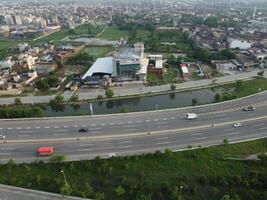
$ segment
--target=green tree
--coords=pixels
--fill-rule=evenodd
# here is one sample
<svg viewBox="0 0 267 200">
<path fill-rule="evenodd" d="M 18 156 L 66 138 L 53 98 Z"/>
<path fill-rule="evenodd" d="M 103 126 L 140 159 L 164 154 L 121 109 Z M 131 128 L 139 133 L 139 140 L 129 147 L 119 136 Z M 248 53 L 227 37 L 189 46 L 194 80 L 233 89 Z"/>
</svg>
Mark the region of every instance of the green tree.
<svg viewBox="0 0 267 200">
<path fill-rule="evenodd" d="M 23 104 L 20 98 L 18 96 L 16 99 L 15 97 L 14 104 L 17 106 L 22 106 Z"/>
<path fill-rule="evenodd" d="M 226 137 L 223 141 L 224 146 L 225 145 L 228 145 L 229 143 L 228 139 Z"/>
<path fill-rule="evenodd" d="M 105 94 L 107 97 L 108 98 L 112 98 L 114 96 L 114 92 L 111 88 L 107 88 L 105 92 Z"/>
<path fill-rule="evenodd" d="M 220 54 L 223 58 L 230 59 L 234 59 L 236 57 L 234 53 L 229 49 L 225 49 L 221 51 Z"/>
<path fill-rule="evenodd" d="M 210 16 L 206 18 L 205 23 L 207 25 L 211 27 L 218 27 L 218 19 L 217 18 L 213 16 Z"/>
<path fill-rule="evenodd" d="M 71 96 L 70 101 L 71 102 L 78 102 L 79 98 L 77 94 L 75 94 Z"/>
<path fill-rule="evenodd" d="M 94 200 L 104 200 L 105 198 L 105 196 L 103 192 L 97 192 L 95 195 Z"/>
<path fill-rule="evenodd" d="M 125 192 L 125 190 L 120 184 L 115 190 L 117 196 L 122 196 Z"/>
<path fill-rule="evenodd" d="M 46 91 L 50 88 L 49 87 L 47 79 L 40 79 L 35 82 L 36 86 L 37 89 L 41 91 Z"/>
<path fill-rule="evenodd" d="M 216 103 L 217 102 L 220 102 L 222 99 L 221 95 L 218 93 L 217 93 L 214 98 L 215 98 Z"/>
<path fill-rule="evenodd" d="M 61 187 L 60 192 L 63 197 L 66 197 L 71 195 L 72 191 L 72 189 L 70 185 L 66 183 L 63 183 L 65 184 Z"/>
<path fill-rule="evenodd" d="M 235 195 L 229 195 L 228 194 L 224 195 L 221 199 L 222 200 L 240 200 L 240 197 L 238 195 L 234 194 Z"/>
<path fill-rule="evenodd" d="M 47 80 L 47 82 L 49 86 L 50 87 L 57 87 L 58 86 L 60 81 L 59 82 L 59 78 L 54 75 L 51 75 L 46 78 Z"/>
<path fill-rule="evenodd" d="M 174 91 L 176 89 L 176 85 L 172 83 L 170 86 L 170 89 Z"/>
</svg>

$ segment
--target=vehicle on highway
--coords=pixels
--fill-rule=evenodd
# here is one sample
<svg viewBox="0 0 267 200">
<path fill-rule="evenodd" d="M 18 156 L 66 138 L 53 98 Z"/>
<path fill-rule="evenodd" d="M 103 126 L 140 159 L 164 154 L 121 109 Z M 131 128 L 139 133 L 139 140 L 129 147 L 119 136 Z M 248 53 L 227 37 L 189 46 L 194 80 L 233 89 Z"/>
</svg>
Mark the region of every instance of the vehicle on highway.
<svg viewBox="0 0 267 200">
<path fill-rule="evenodd" d="M 54 152 L 54 148 L 50 146 L 48 147 L 39 147 L 36 152 L 36 155 L 39 156 L 49 156 L 53 154 Z"/>
<path fill-rule="evenodd" d="M 187 113 L 186 115 L 186 119 L 190 120 L 195 119 L 199 118 L 197 117 L 199 116 L 195 113 Z"/>
<path fill-rule="evenodd" d="M 244 111 L 251 111 L 255 110 L 255 106 L 251 105 L 248 106 L 248 107 L 241 109 Z"/>
<path fill-rule="evenodd" d="M 6 137 L 5 135 L 0 134 L 0 140 L 4 140 Z"/>
<path fill-rule="evenodd" d="M 88 129 L 86 128 L 82 128 L 78 130 L 80 131 L 78 132 L 88 132 Z"/>
<path fill-rule="evenodd" d="M 234 127 L 241 127 L 242 125 L 242 124 L 238 122 L 238 123 L 233 124 Z"/>
</svg>

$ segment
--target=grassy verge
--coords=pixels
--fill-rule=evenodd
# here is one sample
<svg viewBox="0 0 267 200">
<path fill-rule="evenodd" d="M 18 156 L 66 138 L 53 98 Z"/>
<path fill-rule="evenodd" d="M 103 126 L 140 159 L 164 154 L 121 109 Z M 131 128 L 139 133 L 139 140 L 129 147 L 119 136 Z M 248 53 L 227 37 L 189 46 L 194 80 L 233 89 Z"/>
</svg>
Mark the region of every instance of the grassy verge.
<svg viewBox="0 0 267 200">
<path fill-rule="evenodd" d="M 23 164 L 17 165 L 10 161 L 7 165 L 0 166 L 0 182 L 2 183 L 59 193 L 64 184 L 64 180 L 60 171 L 64 170 L 68 182 L 72 189 L 71 195 L 101 199 L 99 196 L 104 195 L 105 199 L 121 199 L 125 200 L 140 199 L 155 199 L 159 200 L 174 199 L 178 199 L 178 192 L 179 186 L 183 186 L 182 196 L 184 200 L 198 200 L 202 199 L 209 200 L 220 200 L 224 194 L 236 194 L 240 196 L 240 199 L 253 200 L 261 200 L 266 199 L 267 175 L 267 162 L 259 161 L 240 161 L 227 159 L 228 156 L 241 156 L 263 152 L 267 152 L 267 139 L 231 145 L 225 145 L 189 151 L 173 153 L 169 151 L 162 153 L 158 152 L 141 156 L 121 157 L 104 160 L 96 159 L 91 161 L 87 161 L 60 163 L 49 163 L 37 162 L 30 164 Z"/>
<path fill-rule="evenodd" d="M 118 27 L 114 26 L 110 26 L 108 27 L 107 27 L 103 33 L 99 35 L 99 38 L 111 40 L 119 40 L 121 38 L 127 38 L 129 36 L 129 32 L 127 31 L 119 30 Z"/>
</svg>

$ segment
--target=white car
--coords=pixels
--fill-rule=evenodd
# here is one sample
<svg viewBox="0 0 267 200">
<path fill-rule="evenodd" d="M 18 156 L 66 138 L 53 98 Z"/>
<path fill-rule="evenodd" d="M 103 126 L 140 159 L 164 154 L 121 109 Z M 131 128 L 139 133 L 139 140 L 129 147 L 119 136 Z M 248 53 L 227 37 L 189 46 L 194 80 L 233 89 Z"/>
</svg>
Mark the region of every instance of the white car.
<svg viewBox="0 0 267 200">
<path fill-rule="evenodd" d="M 243 125 L 240 123 L 236 123 L 232 125 L 235 127 L 241 127 Z"/>
</svg>

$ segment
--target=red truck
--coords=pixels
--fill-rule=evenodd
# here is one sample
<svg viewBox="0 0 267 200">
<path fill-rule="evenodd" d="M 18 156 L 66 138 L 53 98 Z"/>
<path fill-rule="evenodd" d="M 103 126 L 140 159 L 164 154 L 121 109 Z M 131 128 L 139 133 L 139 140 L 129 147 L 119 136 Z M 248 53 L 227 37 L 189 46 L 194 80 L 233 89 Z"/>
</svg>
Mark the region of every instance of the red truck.
<svg viewBox="0 0 267 200">
<path fill-rule="evenodd" d="M 53 154 L 54 152 L 54 148 L 52 147 L 41 147 L 37 149 L 36 154 L 38 156 L 49 156 Z"/>
</svg>

